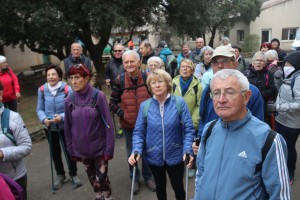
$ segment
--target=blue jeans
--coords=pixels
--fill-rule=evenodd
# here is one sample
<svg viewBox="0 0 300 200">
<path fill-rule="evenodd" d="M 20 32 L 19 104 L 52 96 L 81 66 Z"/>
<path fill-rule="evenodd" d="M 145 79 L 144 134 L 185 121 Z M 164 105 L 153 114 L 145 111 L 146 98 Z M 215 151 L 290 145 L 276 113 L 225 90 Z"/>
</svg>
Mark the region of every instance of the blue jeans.
<svg viewBox="0 0 300 200">
<path fill-rule="evenodd" d="M 125 138 L 126 143 L 127 157 L 128 159 L 131 154 L 132 148 L 132 138 L 133 132 L 125 129 L 123 129 L 123 133 Z M 145 160 L 143 156 L 142 158 L 142 174 L 145 181 L 147 181 L 151 179 L 152 178 L 152 174 L 149 167 L 147 162 L 146 159 Z M 139 181 L 140 173 L 139 169 L 137 164 L 135 180 L 137 182 Z M 133 166 L 129 164 L 130 178 L 132 178 L 133 174 Z"/>
</svg>

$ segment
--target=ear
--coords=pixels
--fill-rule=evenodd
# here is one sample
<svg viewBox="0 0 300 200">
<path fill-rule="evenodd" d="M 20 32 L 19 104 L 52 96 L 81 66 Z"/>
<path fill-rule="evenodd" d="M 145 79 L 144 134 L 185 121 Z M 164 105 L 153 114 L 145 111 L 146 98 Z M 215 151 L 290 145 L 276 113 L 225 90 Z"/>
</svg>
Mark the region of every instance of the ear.
<svg viewBox="0 0 300 200">
<path fill-rule="evenodd" d="M 86 82 L 87 84 L 89 82 L 90 78 L 89 76 L 85 76 L 84 79 Z"/>
<path fill-rule="evenodd" d="M 238 65 L 239 64 L 237 60 L 235 61 L 234 62 L 234 69 L 237 69 Z"/>
<path fill-rule="evenodd" d="M 252 94 L 252 91 L 251 90 L 247 90 L 244 94 L 244 98 L 246 100 L 244 102 L 245 106 L 246 106 L 250 99 Z"/>
</svg>

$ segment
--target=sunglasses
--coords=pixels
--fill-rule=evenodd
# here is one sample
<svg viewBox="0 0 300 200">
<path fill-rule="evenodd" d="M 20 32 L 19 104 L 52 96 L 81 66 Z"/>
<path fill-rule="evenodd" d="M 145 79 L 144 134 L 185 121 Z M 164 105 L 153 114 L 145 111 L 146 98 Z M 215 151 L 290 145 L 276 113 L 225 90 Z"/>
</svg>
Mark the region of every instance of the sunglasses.
<svg viewBox="0 0 300 200">
<path fill-rule="evenodd" d="M 70 70 L 72 68 L 80 69 L 81 68 L 89 75 L 90 74 L 86 67 L 85 67 L 81 64 L 78 64 L 70 66 Z"/>
<path fill-rule="evenodd" d="M 114 52 L 122 52 L 124 50 L 114 50 Z"/>
</svg>

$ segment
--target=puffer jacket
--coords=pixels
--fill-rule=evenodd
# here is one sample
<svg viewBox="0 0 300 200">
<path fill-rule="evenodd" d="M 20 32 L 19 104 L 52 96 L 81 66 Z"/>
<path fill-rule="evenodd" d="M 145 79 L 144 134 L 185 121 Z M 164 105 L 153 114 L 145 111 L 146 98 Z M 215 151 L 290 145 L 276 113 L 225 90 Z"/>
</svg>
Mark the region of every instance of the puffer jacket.
<svg viewBox="0 0 300 200">
<path fill-rule="evenodd" d="M 3 89 L 2 102 L 8 102 L 13 101 L 17 99 L 16 94 L 18 92 L 20 92 L 20 87 L 17 76 L 14 73 L 10 67 L 7 67 L 7 70 L 3 71 L 0 71 L 0 79 L 3 86 Z"/>
<path fill-rule="evenodd" d="M 176 165 L 182 162 L 182 160 L 184 153 L 193 154 L 192 147 L 193 140 L 195 136 L 195 132 L 193 127 L 193 123 L 188 109 L 184 101 L 181 97 L 170 96 L 164 103 L 163 116 L 161 116 L 160 109 L 160 103 L 154 98 L 152 98 L 146 119 L 143 113 L 145 108 L 145 102 L 142 103 L 139 112 L 134 131 L 133 130 L 132 149 L 133 153 L 137 152 L 145 158 L 150 165 L 161 166 L 165 163 L 170 166 Z M 175 97 L 181 103 L 182 107 L 181 115 L 178 114 Z"/>
<path fill-rule="evenodd" d="M 7 175 L 15 180 L 22 178 L 27 172 L 25 164 L 23 158 L 30 154 L 32 146 L 31 138 L 30 137 L 28 131 L 25 127 L 24 123 L 20 115 L 16 112 L 10 111 L 9 127 L 12 132 L 14 137 L 16 141 L 16 145 L 13 144 L 11 140 L 7 138 L 4 134 L 0 133 L 0 150 L 4 153 L 4 158 L 0 162 L 0 172 Z M 4 110 L 3 105 L 0 109 L 0 116 Z"/>
<path fill-rule="evenodd" d="M 262 169 L 255 173 L 257 164 L 262 163 L 262 149 L 265 143 L 270 127 L 265 123 L 252 116 L 251 112 L 248 110 L 247 114 L 240 121 L 226 122 L 219 119 L 213 128 L 210 137 L 206 140 L 201 140 L 200 148 L 197 157 L 197 164 L 198 170 L 196 174 L 195 185 L 195 200 L 239 200 L 243 199 L 252 200 L 262 200 L 266 199 L 263 183 L 267 192 L 272 200 L 277 199 L 290 199 L 290 188 L 288 172 L 286 164 L 287 154 L 287 149 L 284 138 L 277 133 L 271 147 L 268 152 L 262 165 Z M 204 138 L 209 124 L 204 128 Z"/>
<path fill-rule="evenodd" d="M 200 103 L 202 92 L 202 86 L 199 81 L 194 75 L 193 78 L 193 79 L 187 91 L 183 97 L 186 104 L 187 104 L 189 110 L 192 117 L 193 123 L 195 130 L 198 130 L 199 118 L 199 111 Z M 173 92 L 174 95 L 182 97 L 182 94 L 180 86 L 180 76 L 178 76 L 173 79 L 173 90 L 174 90 L 174 84 L 175 84 L 175 91 L 174 91 Z M 195 87 L 199 87 L 196 95 L 194 89 Z"/>
<path fill-rule="evenodd" d="M 39 87 L 38 92 L 38 99 L 36 111 L 40 122 L 43 123 L 44 120 L 49 117 L 53 117 L 56 114 L 61 115 L 62 119 L 61 123 L 57 124 L 59 129 L 63 129 L 64 127 L 64 104 L 66 96 L 70 94 L 72 90 L 70 86 L 68 86 L 68 93 L 67 95 L 64 88 L 66 84 L 67 83 L 63 82 L 62 83 L 55 96 L 52 95 L 47 85 L 47 84 L 48 83 L 44 84 L 44 89 L 43 93 Z M 57 129 L 57 128 L 56 124 L 52 123 L 51 124 L 51 130 Z"/>
<path fill-rule="evenodd" d="M 293 88 L 294 98 L 292 95 L 291 85 L 290 85 L 295 73 L 288 78 L 284 79 L 279 91 L 276 101 L 276 111 L 278 111 L 278 115 L 276 116 L 275 120 L 281 124 L 290 128 L 296 129 L 300 129 L 300 75 L 296 77 L 295 82 Z"/>
</svg>

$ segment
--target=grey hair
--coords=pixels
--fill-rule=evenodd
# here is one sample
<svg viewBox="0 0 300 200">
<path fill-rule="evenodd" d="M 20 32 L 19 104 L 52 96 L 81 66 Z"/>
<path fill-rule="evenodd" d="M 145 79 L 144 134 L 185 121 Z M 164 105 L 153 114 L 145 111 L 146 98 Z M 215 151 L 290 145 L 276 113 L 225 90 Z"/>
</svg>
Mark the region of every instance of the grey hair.
<svg viewBox="0 0 300 200">
<path fill-rule="evenodd" d="M 269 50 L 265 52 L 266 59 L 275 60 L 279 59 L 278 58 L 278 54 L 277 51 L 272 49 L 273 50 Z"/>
<path fill-rule="evenodd" d="M 242 91 L 246 91 L 249 90 L 249 82 L 246 76 L 238 70 L 230 69 L 223 69 L 214 74 L 212 79 L 211 82 L 212 83 L 213 83 L 214 79 L 218 78 L 224 80 L 228 78 L 235 78 L 239 81 L 240 85 Z M 211 84 L 210 83 L 211 90 L 213 84 Z"/>
<path fill-rule="evenodd" d="M 161 66 L 159 67 L 164 67 L 164 62 L 161 58 L 157 56 L 152 56 L 154 57 L 150 57 L 147 61 L 147 65 L 151 64 L 149 63 L 151 62 L 155 62 L 159 64 Z"/>
<path fill-rule="evenodd" d="M 200 57 L 201 61 L 204 62 L 204 57 L 205 51 L 208 51 L 213 53 L 214 49 L 212 47 L 208 46 L 204 46 L 201 50 Z"/>
<path fill-rule="evenodd" d="M 227 40 L 229 44 L 230 41 L 228 37 L 223 37 L 221 41 L 222 45 L 224 41 Z"/>
<path fill-rule="evenodd" d="M 143 45 L 147 48 L 151 48 L 152 50 L 152 46 L 150 42 L 148 41 L 150 40 L 145 40 L 143 41 L 142 41 L 140 45 Z"/>
<path fill-rule="evenodd" d="M 252 63 L 253 62 L 259 57 L 263 59 L 265 61 L 267 61 L 267 57 L 266 56 L 262 51 L 259 51 L 255 53 L 252 59 Z"/>
<path fill-rule="evenodd" d="M 128 50 L 124 52 L 122 56 L 122 60 L 124 60 L 125 56 L 131 54 L 135 55 L 136 59 L 139 60 L 140 60 L 140 55 L 134 50 Z"/>
<path fill-rule="evenodd" d="M 125 48 L 123 44 L 119 43 L 115 43 L 113 47 L 114 50 L 116 46 L 121 46 L 123 51 L 124 49 L 125 51 Z"/>
</svg>

